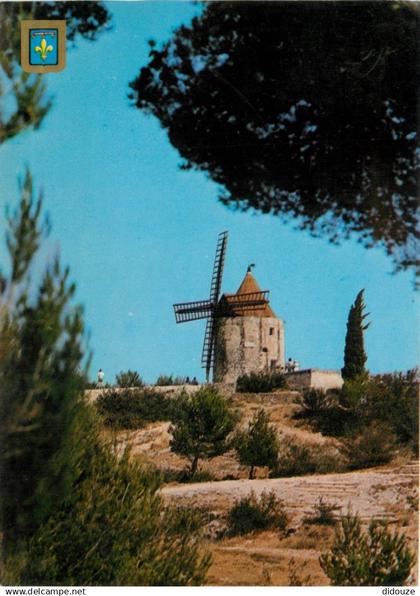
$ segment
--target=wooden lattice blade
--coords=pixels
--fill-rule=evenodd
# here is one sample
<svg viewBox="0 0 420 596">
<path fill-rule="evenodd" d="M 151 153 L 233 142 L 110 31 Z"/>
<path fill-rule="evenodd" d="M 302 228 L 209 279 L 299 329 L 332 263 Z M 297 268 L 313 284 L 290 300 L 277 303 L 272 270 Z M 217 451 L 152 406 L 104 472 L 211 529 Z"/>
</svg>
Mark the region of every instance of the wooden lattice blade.
<svg viewBox="0 0 420 596">
<path fill-rule="evenodd" d="M 214 305 L 212 301 L 208 300 L 203 300 L 205 301 L 200 301 L 184 303 L 181 303 L 173 305 L 176 319 L 176 323 L 180 323 L 187 322 L 195 320 L 204 319 L 208 317 L 212 314 L 214 309 Z"/>
<path fill-rule="evenodd" d="M 218 239 L 214 264 L 213 269 L 211 285 L 210 292 L 210 300 L 216 303 L 220 295 L 222 280 L 225 259 L 228 237 L 228 232 L 226 231 L 219 234 Z"/>
</svg>

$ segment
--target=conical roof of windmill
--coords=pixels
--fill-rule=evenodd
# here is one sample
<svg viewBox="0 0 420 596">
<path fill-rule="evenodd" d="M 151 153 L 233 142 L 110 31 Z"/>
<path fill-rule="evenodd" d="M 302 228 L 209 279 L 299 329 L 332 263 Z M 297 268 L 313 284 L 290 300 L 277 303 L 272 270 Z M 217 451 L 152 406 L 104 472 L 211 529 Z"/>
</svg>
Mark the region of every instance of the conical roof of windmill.
<svg viewBox="0 0 420 596">
<path fill-rule="evenodd" d="M 261 305 L 257 306 L 251 310 L 247 308 L 240 309 L 240 304 L 242 297 L 244 301 L 249 301 L 250 296 L 260 294 L 263 292 L 252 273 L 250 266 L 245 276 L 236 293 L 237 294 L 224 294 L 221 299 L 221 301 L 226 301 L 227 304 L 235 307 L 235 316 L 271 317 L 275 318 L 276 316 L 269 304 L 268 299 L 265 299 Z"/>
</svg>

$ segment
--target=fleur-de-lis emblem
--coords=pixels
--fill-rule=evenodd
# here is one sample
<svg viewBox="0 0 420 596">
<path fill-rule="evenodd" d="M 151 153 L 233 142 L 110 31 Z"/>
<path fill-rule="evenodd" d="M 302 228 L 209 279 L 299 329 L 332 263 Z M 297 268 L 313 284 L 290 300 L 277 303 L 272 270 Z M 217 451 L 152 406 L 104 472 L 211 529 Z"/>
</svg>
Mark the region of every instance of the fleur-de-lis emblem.
<svg viewBox="0 0 420 596">
<path fill-rule="evenodd" d="M 40 53 L 40 57 L 42 60 L 46 60 L 48 52 L 52 52 L 53 50 L 53 46 L 51 45 L 47 45 L 45 38 L 43 38 L 40 43 L 40 45 L 35 47 L 35 52 Z"/>
</svg>

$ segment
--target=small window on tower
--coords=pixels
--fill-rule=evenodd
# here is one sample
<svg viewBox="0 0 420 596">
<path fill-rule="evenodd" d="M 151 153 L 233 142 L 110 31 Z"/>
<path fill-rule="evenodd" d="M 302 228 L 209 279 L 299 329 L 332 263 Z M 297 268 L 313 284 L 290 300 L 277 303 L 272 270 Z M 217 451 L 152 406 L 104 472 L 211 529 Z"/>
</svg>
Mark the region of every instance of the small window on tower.
<svg viewBox="0 0 420 596">
<path fill-rule="evenodd" d="M 262 350 L 262 352 L 267 353 L 268 351 L 269 350 L 265 347 L 263 347 Z"/>
<path fill-rule="evenodd" d="M 271 327 L 269 329 L 269 334 L 271 337 L 274 333 L 274 329 L 275 328 Z"/>
</svg>

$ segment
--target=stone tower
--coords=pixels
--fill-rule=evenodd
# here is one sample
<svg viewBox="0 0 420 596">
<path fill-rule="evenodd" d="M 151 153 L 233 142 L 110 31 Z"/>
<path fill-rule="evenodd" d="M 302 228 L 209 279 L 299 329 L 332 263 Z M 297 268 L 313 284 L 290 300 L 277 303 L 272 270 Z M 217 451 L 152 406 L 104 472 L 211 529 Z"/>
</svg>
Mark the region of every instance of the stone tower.
<svg viewBox="0 0 420 596">
<path fill-rule="evenodd" d="M 264 304 L 259 306 L 251 311 L 247 309 L 241 312 L 236 305 L 235 316 L 220 317 L 216 320 L 214 365 L 213 374 L 214 381 L 230 384 L 236 383 L 237 378 L 241 375 L 249 373 L 273 369 L 279 367 L 284 367 L 285 360 L 284 343 L 284 322 L 277 317 L 266 299 Z M 242 295 L 249 295 L 261 291 L 249 267 L 247 272 L 236 294 L 224 294 L 220 300 L 220 304 L 232 302 L 237 305 Z"/>
</svg>

